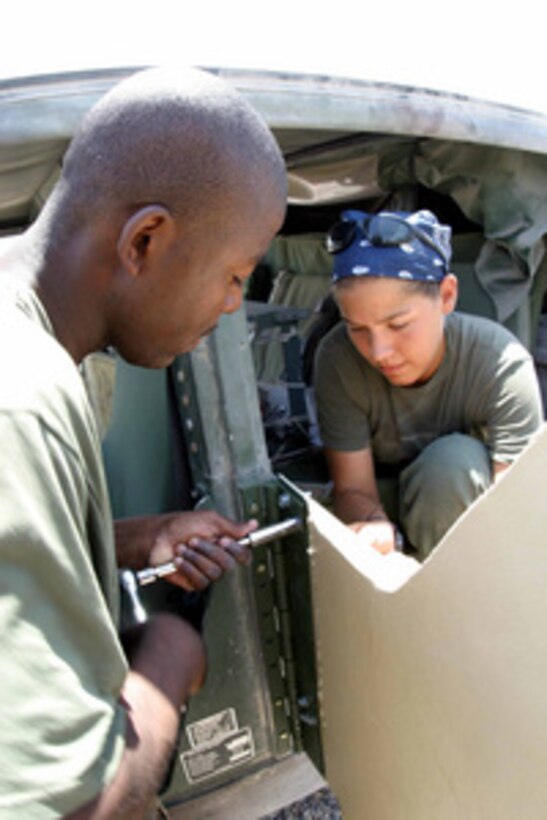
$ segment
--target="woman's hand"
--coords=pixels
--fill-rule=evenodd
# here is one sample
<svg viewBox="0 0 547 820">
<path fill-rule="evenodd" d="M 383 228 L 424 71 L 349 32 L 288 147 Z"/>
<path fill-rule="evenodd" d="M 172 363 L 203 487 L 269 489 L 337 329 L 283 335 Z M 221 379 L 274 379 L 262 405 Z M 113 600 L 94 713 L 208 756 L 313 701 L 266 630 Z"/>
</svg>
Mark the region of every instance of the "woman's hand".
<svg viewBox="0 0 547 820">
<path fill-rule="evenodd" d="M 357 533 L 360 542 L 364 543 L 384 555 L 394 551 L 396 548 L 396 531 L 394 526 L 389 520 L 382 520 L 370 522 L 360 522 L 349 526 Z"/>
</svg>

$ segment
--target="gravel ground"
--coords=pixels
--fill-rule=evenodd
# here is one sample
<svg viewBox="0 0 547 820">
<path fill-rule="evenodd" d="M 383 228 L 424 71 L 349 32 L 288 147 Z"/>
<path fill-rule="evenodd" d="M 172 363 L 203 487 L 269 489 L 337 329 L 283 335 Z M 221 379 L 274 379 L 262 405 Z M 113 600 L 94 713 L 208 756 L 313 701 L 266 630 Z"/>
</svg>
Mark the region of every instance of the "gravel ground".
<svg viewBox="0 0 547 820">
<path fill-rule="evenodd" d="M 293 804 L 285 808 L 278 812 L 259 818 L 261 820 L 341 820 L 342 816 L 341 810 L 338 802 L 333 794 L 327 787 L 318 791 L 304 799 Z"/>
</svg>

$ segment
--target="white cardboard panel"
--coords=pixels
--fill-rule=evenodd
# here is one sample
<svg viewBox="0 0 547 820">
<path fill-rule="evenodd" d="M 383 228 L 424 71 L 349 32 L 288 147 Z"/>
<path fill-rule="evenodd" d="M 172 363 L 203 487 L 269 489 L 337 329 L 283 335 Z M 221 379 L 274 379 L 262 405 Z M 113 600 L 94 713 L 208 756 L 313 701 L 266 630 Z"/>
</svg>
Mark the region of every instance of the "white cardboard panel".
<svg viewBox="0 0 547 820">
<path fill-rule="evenodd" d="M 345 820 L 516 820 L 545 820 L 547 816 L 547 426 L 495 487 L 461 518 L 422 567 L 402 555 L 381 556 L 357 544 L 356 536 L 316 503 L 309 501 L 314 608 L 327 779 L 341 802 Z"/>
</svg>

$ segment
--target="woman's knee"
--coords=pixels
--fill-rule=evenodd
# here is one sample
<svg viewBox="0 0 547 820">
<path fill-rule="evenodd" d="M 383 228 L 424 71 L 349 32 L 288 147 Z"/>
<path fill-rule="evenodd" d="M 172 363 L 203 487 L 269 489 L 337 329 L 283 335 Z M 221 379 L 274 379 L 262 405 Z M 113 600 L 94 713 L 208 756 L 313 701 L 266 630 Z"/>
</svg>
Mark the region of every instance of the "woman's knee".
<svg viewBox="0 0 547 820">
<path fill-rule="evenodd" d="M 463 501 L 470 502 L 484 491 L 491 484 L 491 465 L 486 447 L 478 440 L 466 435 L 455 433 L 437 439 L 425 448 L 422 452 L 405 470 L 401 478 L 401 490 L 403 494 L 410 490 L 413 494 L 425 492 L 430 503 L 438 497 L 445 498 L 447 493 L 460 497 Z"/>
<path fill-rule="evenodd" d="M 400 508 L 402 524 L 411 543 L 424 550 L 424 557 L 454 522 L 491 484 L 491 467 L 487 450 L 480 441 L 461 434 L 453 434 L 434 440 L 400 475 Z"/>
</svg>

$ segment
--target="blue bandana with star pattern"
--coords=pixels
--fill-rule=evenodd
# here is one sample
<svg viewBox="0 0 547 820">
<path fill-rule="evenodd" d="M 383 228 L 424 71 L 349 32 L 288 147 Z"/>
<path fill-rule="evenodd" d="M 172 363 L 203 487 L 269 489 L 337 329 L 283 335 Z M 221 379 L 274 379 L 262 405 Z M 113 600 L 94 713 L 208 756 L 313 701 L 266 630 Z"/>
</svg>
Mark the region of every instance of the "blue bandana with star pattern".
<svg viewBox="0 0 547 820">
<path fill-rule="evenodd" d="M 327 250 L 334 255 L 332 278 L 334 283 L 348 277 L 360 277 L 364 276 L 387 277 L 411 281 L 440 282 L 449 271 L 451 252 L 451 227 L 439 223 L 435 215 L 426 209 L 415 212 L 385 211 L 375 214 L 370 214 L 355 210 L 347 210 L 342 213 L 341 220 L 327 233 L 326 242 Z"/>
</svg>

